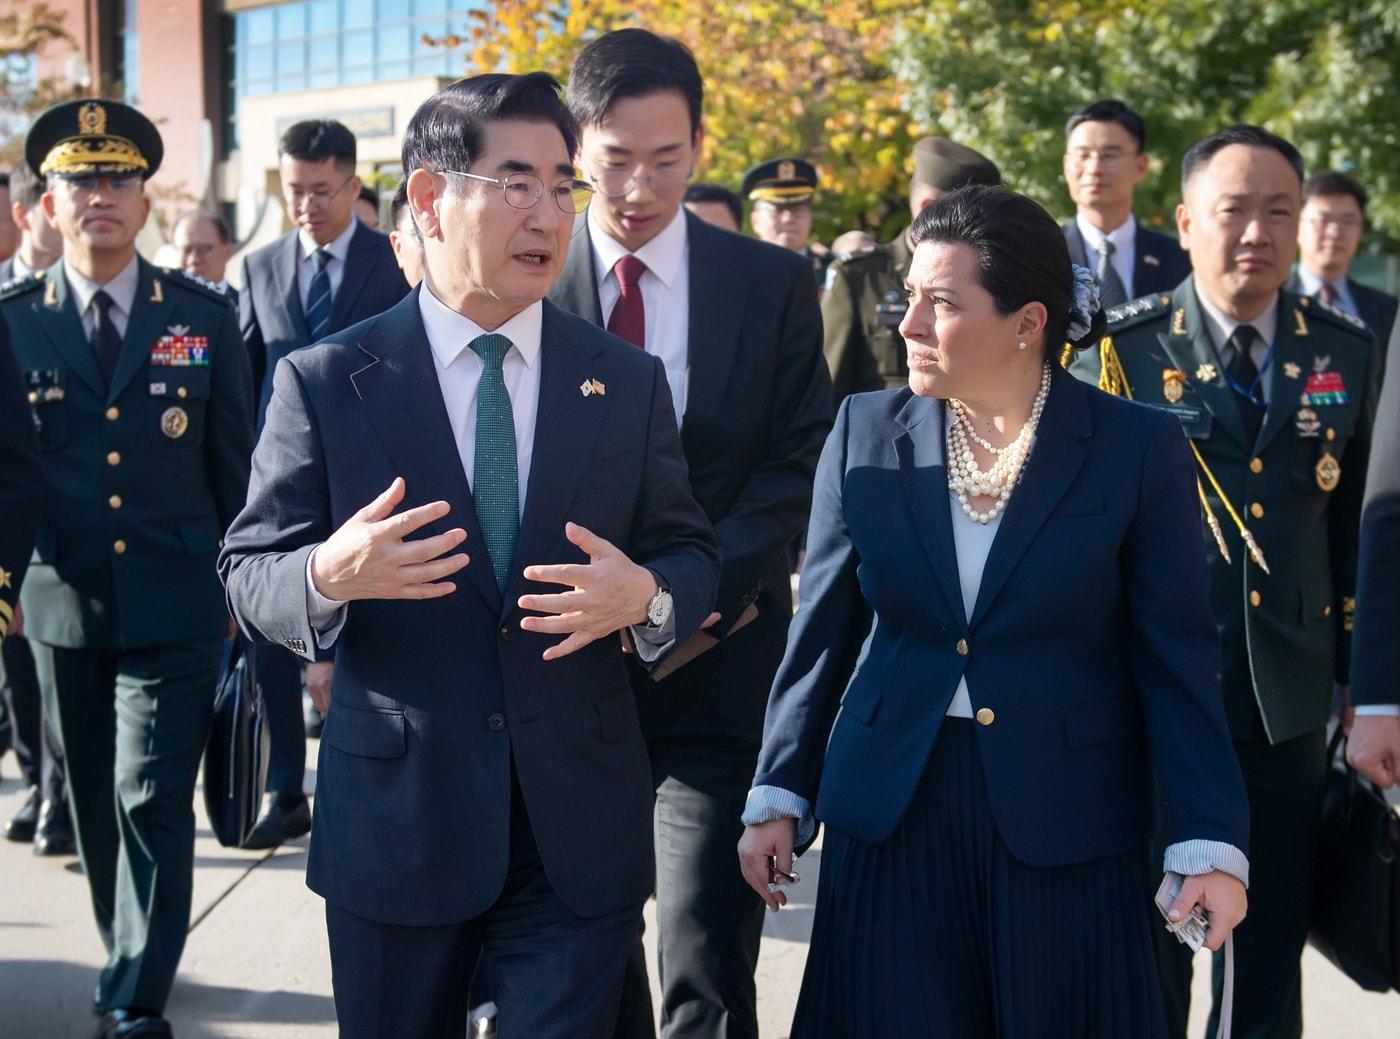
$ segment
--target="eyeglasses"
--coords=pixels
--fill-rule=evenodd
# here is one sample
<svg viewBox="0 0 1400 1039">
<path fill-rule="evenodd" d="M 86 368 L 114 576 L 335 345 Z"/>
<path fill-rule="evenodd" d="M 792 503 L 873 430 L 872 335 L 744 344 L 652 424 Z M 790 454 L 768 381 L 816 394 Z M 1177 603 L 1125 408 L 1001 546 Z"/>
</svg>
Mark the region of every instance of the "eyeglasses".
<svg viewBox="0 0 1400 1039">
<path fill-rule="evenodd" d="M 197 257 L 202 258 L 211 254 L 217 247 L 217 243 L 187 243 L 180 247 L 180 252 L 190 254 Z"/>
<path fill-rule="evenodd" d="M 1361 226 L 1361 220 L 1353 216 L 1330 217 L 1319 215 L 1311 215 L 1305 218 L 1306 222 L 1320 230 L 1326 230 L 1330 229 L 1342 232 L 1352 232 L 1358 230 Z"/>
<path fill-rule="evenodd" d="M 1115 148 L 1098 150 L 1092 149 L 1075 149 L 1067 153 L 1072 164 L 1079 166 L 1087 166 L 1094 158 L 1098 159 L 1100 165 L 1107 167 L 1117 165 L 1130 156 L 1128 152 Z"/>
<path fill-rule="evenodd" d="M 646 183 L 657 196 L 670 196 L 682 189 L 690 179 L 691 172 L 677 167 L 665 167 L 646 174 L 635 174 L 627 169 L 608 169 L 592 175 L 592 182 L 605 197 L 618 198 L 628 195 L 638 183 Z"/>
<path fill-rule="evenodd" d="M 61 183 L 66 184 L 72 194 L 89 195 L 98 191 L 100 185 L 105 185 L 104 193 L 119 197 L 130 197 L 140 193 L 142 182 L 139 176 L 129 177 L 98 177 L 62 178 Z"/>
<path fill-rule="evenodd" d="M 503 178 L 495 178 L 447 169 L 435 172 L 454 175 L 500 186 L 507 205 L 519 210 L 530 210 L 536 205 L 545 192 L 545 184 L 539 177 L 525 173 L 515 173 Z M 560 210 L 576 217 L 586 211 L 593 195 L 593 187 L 586 182 L 578 179 L 570 178 L 559 182 L 551 189 L 554 202 Z"/>
<path fill-rule="evenodd" d="M 325 205 L 333 198 L 341 193 L 350 183 L 356 175 L 352 174 L 337 187 L 331 190 L 323 189 L 314 189 L 305 191 L 293 186 L 284 186 L 284 197 L 291 208 L 295 209 L 299 208 L 304 204 L 308 206 L 315 205 L 319 207 Z"/>
</svg>

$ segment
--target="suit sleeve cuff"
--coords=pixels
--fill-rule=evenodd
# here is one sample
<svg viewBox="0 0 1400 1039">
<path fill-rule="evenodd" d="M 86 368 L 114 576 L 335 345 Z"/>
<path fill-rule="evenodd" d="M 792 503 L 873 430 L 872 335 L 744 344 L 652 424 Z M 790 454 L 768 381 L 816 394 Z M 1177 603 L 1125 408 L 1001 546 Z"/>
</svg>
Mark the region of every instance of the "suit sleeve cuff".
<svg viewBox="0 0 1400 1039">
<path fill-rule="evenodd" d="M 1166 849 L 1163 867 L 1165 872 L 1173 872 L 1186 876 L 1199 875 L 1219 870 L 1234 877 L 1247 887 L 1249 883 L 1249 861 L 1241 850 L 1226 842 L 1196 839 L 1173 844 Z"/>
<path fill-rule="evenodd" d="M 327 598 L 316 589 L 312 576 L 312 567 L 315 556 L 319 546 L 308 554 L 305 576 L 308 618 L 316 636 L 318 648 L 329 649 L 336 640 L 345 622 L 348 612 L 348 603 Z"/>
<path fill-rule="evenodd" d="M 631 633 L 634 649 L 640 659 L 647 664 L 656 662 L 665 653 L 669 650 L 675 641 L 675 620 L 674 611 L 660 627 L 655 627 L 645 624 L 632 626 L 628 629 Z"/>
<path fill-rule="evenodd" d="M 1395 717 L 1400 716 L 1400 704 L 1373 704 L 1356 706 L 1354 710 L 1356 716 L 1386 716 Z"/>
<path fill-rule="evenodd" d="M 795 845 L 800 847 L 810 842 L 815 830 L 815 819 L 810 805 L 807 800 L 792 792 L 779 787 L 762 785 L 750 789 L 741 821 L 746 825 L 754 825 L 782 818 L 796 818 L 798 823 Z"/>
</svg>

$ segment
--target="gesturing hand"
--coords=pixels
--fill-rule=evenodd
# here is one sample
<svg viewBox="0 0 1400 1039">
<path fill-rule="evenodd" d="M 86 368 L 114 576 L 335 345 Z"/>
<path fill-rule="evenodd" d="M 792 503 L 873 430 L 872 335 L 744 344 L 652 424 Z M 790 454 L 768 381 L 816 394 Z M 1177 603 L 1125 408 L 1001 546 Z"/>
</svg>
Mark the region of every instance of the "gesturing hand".
<svg viewBox="0 0 1400 1039">
<path fill-rule="evenodd" d="M 405 481 L 397 476 L 386 490 L 350 518 L 316 550 L 311 569 L 315 589 L 329 599 L 343 601 L 370 599 L 429 599 L 448 595 L 456 589 L 454 583 L 441 580 L 468 565 L 468 556 L 461 553 L 438 559 L 465 541 L 466 532 L 459 527 L 433 537 L 406 542 L 404 538 L 451 511 L 447 501 L 438 501 L 392 515 L 405 496 Z"/>
<path fill-rule="evenodd" d="M 1206 911 L 1209 921 L 1205 939 L 1205 946 L 1214 952 L 1222 948 L 1228 935 L 1246 917 L 1247 899 L 1244 885 L 1235 877 L 1218 870 L 1205 874 L 1185 877 L 1181 888 L 1168 911 L 1170 920 L 1176 923 L 1186 918 L 1194 906 L 1199 905 Z"/>
<path fill-rule="evenodd" d="M 647 621 L 647 607 L 658 586 L 653 573 L 633 562 L 615 546 L 578 524 L 566 523 L 565 533 L 569 541 L 589 555 L 588 564 L 534 565 L 523 570 L 526 580 L 572 587 L 570 592 L 521 596 L 518 601 L 520 608 L 555 615 L 523 618 L 521 629 L 549 634 L 567 634 L 568 638 L 544 651 L 544 660 L 560 659 L 619 629 Z"/>
<path fill-rule="evenodd" d="M 737 848 L 743 877 L 771 910 L 776 911 L 787 902 L 787 895 L 781 890 L 771 890 L 769 884 L 775 880 L 770 861 L 784 874 L 791 874 L 797 823 L 796 818 L 786 817 L 746 827 Z"/>
</svg>

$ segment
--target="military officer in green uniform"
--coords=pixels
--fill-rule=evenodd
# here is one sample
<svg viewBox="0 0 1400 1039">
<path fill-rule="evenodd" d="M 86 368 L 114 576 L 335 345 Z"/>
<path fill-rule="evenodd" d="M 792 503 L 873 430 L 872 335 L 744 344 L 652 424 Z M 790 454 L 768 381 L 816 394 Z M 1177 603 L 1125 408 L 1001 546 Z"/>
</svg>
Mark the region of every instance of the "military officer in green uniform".
<svg viewBox="0 0 1400 1039">
<path fill-rule="evenodd" d="M 1303 165 L 1293 145 L 1257 127 L 1236 125 L 1193 145 L 1183 161 L 1183 200 L 1176 217 L 1195 272 L 1171 293 L 1144 297 L 1111 311 L 1108 339 L 1073 362 L 1072 371 L 1089 382 L 1177 416 L 1198 462 L 1203 541 L 1212 576 L 1212 603 L 1222 641 L 1221 676 L 1225 706 L 1251 805 L 1249 915 L 1235 934 L 1237 974 L 1232 1034 L 1253 1039 L 1301 1035 L 1301 953 L 1304 946 L 1325 775 L 1325 736 L 1335 682 L 1347 688 L 1350 615 L 1357 575 L 1358 525 L 1375 397 L 1377 358 L 1371 334 L 1360 322 L 1283 289 L 1296 251 Z M 1159 959 L 1172 1037 L 1184 1037 L 1189 1003 L 1190 954 L 1162 931 Z M 1212 1032 L 1219 1006 L 1221 973 L 1217 970 Z"/>
<path fill-rule="evenodd" d="M 26 160 L 46 180 L 45 213 L 64 235 L 64 255 L 59 264 L 0 290 L 0 311 L 10 327 L 38 429 L 43 498 L 35 554 L 22 594 L 26 631 L 34 650 L 47 715 L 54 720 L 66 754 L 68 788 L 97 924 L 110 955 L 98 983 L 99 1035 L 131 1039 L 171 1034 L 162 1014 L 183 947 L 191 907 L 196 773 L 210 722 L 215 680 L 228 619 L 215 564 L 223 533 L 244 503 L 252 444 L 253 398 L 250 370 L 231 303 L 216 289 L 181 272 L 156 269 L 137 255 L 134 242 L 150 211 L 143 183 L 159 166 L 164 147 L 153 123 L 128 105 L 83 99 L 58 105 L 37 118 L 25 138 Z"/>
<path fill-rule="evenodd" d="M 804 256 L 811 263 L 819 292 L 825 287 L 827 269 L 832 259 L 829 250 L 814 245 L 811 240 L 813 217 L 812 207 L 818 185 L 817 169 L 809 162 L 795 157 L 784 157 L 757 164 L 747 171 L 741 181 L 740 195 L 750 203 L 750 225 L 759 239 Z"/>
<path fill-rule="evenodd" d="M 907 307 L 904 283 L 913 255 L 904 230 L 894 240 L 832 264 L 828 270 L 826 289 L 821 301 L 824 330 L 824 352 L 831 374 L 837 404 L 850 393 L 904 386 L 908 377 L 907 359 L 898 328 Z M 914 146 L 914 167 L 909 200 L 911 215 L 916 216 L 926 205 L 968 184 L 1000 185 L 1001 179 L 997 166 L 976 151 L 940 136 L 920 139 Z"/>
</svg>

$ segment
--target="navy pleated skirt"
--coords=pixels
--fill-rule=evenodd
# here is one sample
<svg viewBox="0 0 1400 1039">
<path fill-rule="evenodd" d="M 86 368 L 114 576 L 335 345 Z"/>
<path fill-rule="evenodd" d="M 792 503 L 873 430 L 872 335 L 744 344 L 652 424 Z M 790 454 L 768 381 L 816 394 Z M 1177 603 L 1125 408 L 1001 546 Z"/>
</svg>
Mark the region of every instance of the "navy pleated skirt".
<svg viewBox="0 0 1400 1039">
<path fill-rule="evenodd" d="M 814 926 L 791 1039 L 943 1039 L 1150 1039 L 1166 1034 L 1151 932 L 1156 912 L 1149 902 L 1145 854 L 1138 852 L 1064 867 L 1036 868 L 1018 861 L 1001 841 L 991 813 L 972 721 L 947 718 L 908 811 L 888 841 L 872 846 L 826 829 Z"/>
</svg>

